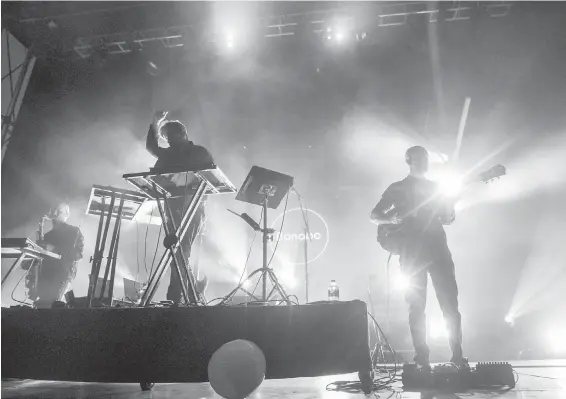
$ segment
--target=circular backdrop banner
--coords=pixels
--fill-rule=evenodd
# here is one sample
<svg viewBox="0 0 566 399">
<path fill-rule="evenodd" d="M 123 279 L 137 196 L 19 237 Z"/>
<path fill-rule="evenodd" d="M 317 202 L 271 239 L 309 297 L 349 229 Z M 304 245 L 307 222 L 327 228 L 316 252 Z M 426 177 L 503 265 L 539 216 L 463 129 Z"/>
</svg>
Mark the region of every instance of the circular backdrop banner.
<svg viewBox="0 0 566 399">
<path fill-rule="evenodd" d="M 307 246 L 307 263 L 311 263 L 322 256 L 328 245 L 329 241 L 329 229 L 327 223 L 321 215 L 312 209 L 307 209 L 295 208 L 286 211 L 273 220 L 270 227 L 276 230 L 270 243 L 272 251 L 279 240 L 277 250 L 279 259 L 283 259 L 287 263 L 295 265 L 305 264 L 305 241 Z M 285 216 L 283 228 L 280 233 L 283 216 Z M 305 217 L 306 217 L 309 229 L 308 233 L 306 228 Z"/>
</svg>

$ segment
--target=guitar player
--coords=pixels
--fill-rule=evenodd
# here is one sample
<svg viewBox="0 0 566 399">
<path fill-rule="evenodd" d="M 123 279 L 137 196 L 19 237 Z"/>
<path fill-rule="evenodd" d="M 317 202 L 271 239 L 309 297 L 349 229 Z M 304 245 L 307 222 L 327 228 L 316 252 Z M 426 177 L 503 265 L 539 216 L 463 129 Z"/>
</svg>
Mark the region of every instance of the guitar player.
<svg viewBox="0 0 566 399">
<path fill-rule="evenodd" d="M 185 126 L 179 121 L 166 121 L 167 111 L 159 111 L 155 113 L 147 135 L 146 144 L 147 151 L 157 159 L 155 168 L 177 166 L 188 166 L 209 163 L 213 163 L 213 158 L 206 148 L 195 144 L 190 140 Z M 204 198 L 190 223 L 181 243 L 181 250 L 186 260 L 189 260 L 192 246 L 195 239 L 205 222 L 205 205 Z M 169 200 L 175 223 L 178 227 L 184 211 L 190 202 L 194 193 L 187 189 L 184 196 Z M 175 267 L 171 267 L 171 276 L 166 298 L 176 305 L 180 304 L 182 295 L 181 284 L 181 279 Z M 206 275 L 203 279 L 196 281 L 196 289 L 203 295 L 207 285 Z M 159 136 L 163 137 L 168 142 L 169 147 L 160 147 L 158 141 Z M 183 280 L 187 285 L 188 276 L 183 274 L 187 271 L 182 268 Z"/>
<path fill-rule="evenodd" d="M 402 238 L 398 244 L 398 250 L 402 272 L 409 278 L 410 286 L 405 294 L 409 309 L 409 324 L 415 352 L 414 360 L 420 370 L 427 372 L 431 370 L 429 362 L 429 350 L 426 337 L 426 317 L 425 312 L 427 292 L 427 275 L 430 274 L 437 298 L 449 331 L 449 342 L 453 355 L 451 361 L 460 369 L 468 368 L 467 362 L 462 353 L 462 340 L 461 317 L 458 307 L 458 290 L 455 275 L 455 269 L 443 225 L 452 223 L 455 218 L 453 203 L 446 203 L 437 196 L 438 189 L 435 183 L 425 178 L 429 163 L 427 150 L 420 146 L 413 146 L 406 151 L 406 161 L 410 169 L 409 175 L 404 179 L 390 185 L 384 193 L 380 201 L 371 212 L 371 219 L 375 224 L 390 223 L 402 227 Z"/>
</svg>

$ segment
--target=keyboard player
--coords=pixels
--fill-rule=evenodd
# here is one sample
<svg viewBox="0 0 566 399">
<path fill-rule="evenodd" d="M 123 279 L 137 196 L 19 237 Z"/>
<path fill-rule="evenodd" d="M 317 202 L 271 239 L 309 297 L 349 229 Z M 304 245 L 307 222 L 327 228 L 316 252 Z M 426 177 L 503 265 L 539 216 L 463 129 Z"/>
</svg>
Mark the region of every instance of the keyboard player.
<svg viewBox="0 0 566 399">
<path fill-rule="evenodd" d="M 146 148 L 157 160 L 155 168 L 180 166 L 187 167 L 208 163 L 213 163 L 213 158 L 207 149 L 190 141 L 185 125 L 176 120 L 166 122 L 167 112 L 159 111 L 155 113 L 147 135 Z M 191 248 L 194 241 L 205 221 L 205 205 L 203 201 L 191 221 L 181 243 L 181 248 L 186 260 L 190 259 Z M 183 210 L 187 207 L 194 194 L 194 190 L 186 189 L 184 197 L 174 198 L 169 201 L 175 224 L 179 225 L 183 214 Z M 182 295 L 180 278 L 175 267 L 171 267 L 171 277 L 166 298 L 176 304 L 180 304 Z M 196 289 L 202 293 L 206 290 L 207 280 L 205 276 L 204 279 L 196 282 Z M 169 147 L 160 147 L 158 141 L 160 136 L 167 141 Z M 183 276 L 183 280 L 187 283 L 189 276 Z"/>
<path fill-rule="evenodd" d="M 78 261 L 83 258 L 84 238 L 80 229 L 67 223 L 70 213 L 70 206 L 61 202 L 47 217 L 42 220 L 38 240 L 38 244 L 47 250 L 61 255 L 61 259 L 44 258 L 39 269 L 34 270 L 37 274 L 37 285 L 30 290 L 29 295 L 35 306 L 40 308 L 45 307 L 50 308 L 53 302 L 61 300 L 66 288 L 76 275 Z M 43 235 L 42 229 L 45 219 L 51 219 L 52 229 Z"/>
</svg>

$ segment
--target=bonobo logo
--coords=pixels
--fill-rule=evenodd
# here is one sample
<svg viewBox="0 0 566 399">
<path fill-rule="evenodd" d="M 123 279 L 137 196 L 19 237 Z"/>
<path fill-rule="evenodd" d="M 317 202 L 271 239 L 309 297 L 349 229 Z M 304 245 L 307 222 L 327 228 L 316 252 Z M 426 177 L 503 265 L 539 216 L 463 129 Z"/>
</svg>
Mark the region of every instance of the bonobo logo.
<svg viewBox="0 0 566 399">
<path fill-rule="evenodd" d="M 289 234 L 285 234 L 281 233 L 281 234 L 277 231 L 274 235 L 274 240 L 277 241 L 287 241 L 298 240 L 300 241 L 308 239 L 309 240 L 319 240 L 322 238 L 322 234 L 317 232 L 318 233 L 305 233 L 295 234 L 297 233 Z"/>
<path fill-rule="evenodd" d="M 320 214 L 310 209 L 305 209 L 304 212 L 299 208 L 295 208 L 286 211 L 285 214 L 281 214 L 272 222 L 271 226 L 275 231 L 273 239 L 270 243 L 272 249 L 275 249 L 275 244 L 279 241 L 276 257 L 285 263 L 297 265 L 305 263 L 305 254 L 308 262 L 309 263 L 319 258 L 325 251 L 329 241 L 329 232 L 328 225 Z M 284 215 L 285 215 L 284 223 L 282 231 L 279 231 Z M 308 230 L 306 229 L 305 216 L 308 223 Z"/>
</svg>

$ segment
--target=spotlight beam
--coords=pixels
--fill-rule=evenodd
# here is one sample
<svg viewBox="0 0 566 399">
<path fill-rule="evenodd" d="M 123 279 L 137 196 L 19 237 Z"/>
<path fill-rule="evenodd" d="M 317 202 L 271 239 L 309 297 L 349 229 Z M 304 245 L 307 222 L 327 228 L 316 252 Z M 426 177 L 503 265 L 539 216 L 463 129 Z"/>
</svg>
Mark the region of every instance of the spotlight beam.
<svg viewBox="0 0 566 399">
<path fill-rule="evenodd" d="M 471 97 L 466 97 L 458 129 L 458 132 L 456 140 L 456 144 L 454 152 L 452 158 L 453 162 L 458 162 L 462 143 L 463 139 L 464 132 L 468 114 L 471 101 Z"/>
</svg>

